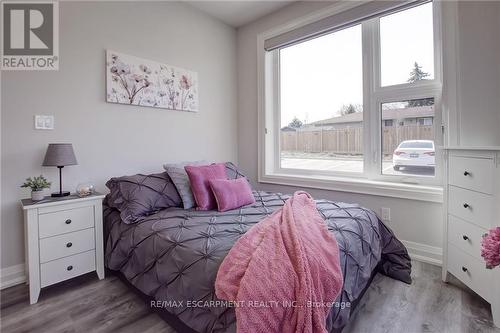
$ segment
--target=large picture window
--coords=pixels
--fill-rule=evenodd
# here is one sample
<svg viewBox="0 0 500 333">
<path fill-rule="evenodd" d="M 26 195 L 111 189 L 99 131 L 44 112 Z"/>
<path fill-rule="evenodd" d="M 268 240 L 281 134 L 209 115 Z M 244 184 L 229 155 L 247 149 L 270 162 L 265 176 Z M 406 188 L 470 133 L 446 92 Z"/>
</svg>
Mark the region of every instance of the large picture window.
<svg viewBox="0 0 500 333">
<path fill-rule="evenodd" d="M 439 30 L 435 17 L 435 4 L 431 2 L 419 2 L 403 8 L 394 8 L 366 19 L 346 22 L 316 36 L 287 41 L 288 35 L 281 35 L 271 41 L 274 47 L 266 49 L 265 64 L 265 98 L 264 167 L 265 173 L 285 175 L 302 175 L 314 179 L 314 175 L 340 177 L 419 184 L 436 184 L 441 180 L 437 177 L 441 162 L 436 151 L 442 144 L 440 101 L 441 91 L 440 47 L 436 43 Z M 289 35 L 295 39 L 299 33 L 295 32 Z"/>
<path fill-rule="evenodd" d="M 282 168 L 363 173 L 363 116 L 362 37 L 361 25 L 357 25 L 312 40 L 281 49 L 279 53 L 280 61 L 280 102 L 281 128 L 280 160 Z"/>
</svg>

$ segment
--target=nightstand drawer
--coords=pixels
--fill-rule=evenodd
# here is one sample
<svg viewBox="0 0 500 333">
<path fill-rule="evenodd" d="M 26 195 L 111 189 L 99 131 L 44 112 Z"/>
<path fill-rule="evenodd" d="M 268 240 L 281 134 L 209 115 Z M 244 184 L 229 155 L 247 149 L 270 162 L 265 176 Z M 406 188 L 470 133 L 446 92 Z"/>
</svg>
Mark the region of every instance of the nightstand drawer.
<svg viewBox="0 0 500 333">
<path fill-rule="evenodd" d="M 90 228 L 84 230 L 46 238 L 40 240 L 40 261 L 43 263 L 53 260 L 65 257 L 79 253 L 94 249 L 95 247 L 95 228 Z"/>
<path fill-rule="evenodd" d="M 56 260 L 41 264 L 40 273 L 41 287 L 43 287 L 63 281 L 95 270 L 95 251 L 93 250 Z"/>
<path fill-rule="evenodd" d="M 456 246 L 465 252 L 471 255 L 477 259 L 482 260 L 480 253 L 481 253 L 481 243 L 482 237 L 487 231 L 487 230 L 462 220 L 456 217 L 450 215 L 448 218 L 448 240 Z"/>
<path fill-rule="evenodd" d="M 452 155 L 449 162 L 451 166 L 449 172 L 449 184 L 489 194 L 493 194 L 494 182 L 492 181 L 494 173 L 494 164 L 492 159 L 457 156 Z"/>
<path fill-rule="evenodd" d="M 84 229 L 90 228 L 94 226 L 94 210 L 93 206 L 88 206 L 84 207 L 42 214 L 39 215 L 39 237 L 42 238 L 58 235 Z"/>
<path fill-rule="evenodd" d="M 453 186 L 449 186 L 449 212 L 453 215 L 487 229 L 491 228 L 490 224 L 493 219 L 493 196 L 488 195 L 473 191 L 468 190 Z"/>
<path fill-rule="evenodd" d="M 485 268 L 484 262 L 476 259 L 462 251 L 449 242 L 448 247 L 448 267 L 450 272 L 482 297 L 487 300 L 491 299 L 491 295 L 492 291 L 490 286 L 492 285 L 493 279 L 492 271 Z"/>
</svg>

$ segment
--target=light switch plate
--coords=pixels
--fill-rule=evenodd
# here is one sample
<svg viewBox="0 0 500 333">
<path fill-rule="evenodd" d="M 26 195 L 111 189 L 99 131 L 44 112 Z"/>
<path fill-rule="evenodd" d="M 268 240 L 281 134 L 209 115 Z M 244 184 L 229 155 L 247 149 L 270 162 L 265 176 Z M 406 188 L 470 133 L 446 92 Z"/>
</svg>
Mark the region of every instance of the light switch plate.
<svg viewBox="0 0 500 333">
<path fill-rule="evenodd" d="M 54 128 L 54 116 L 50 115 L 35 115 L 35 129 L 48 130 L 53 130 Z"/>
</svg>

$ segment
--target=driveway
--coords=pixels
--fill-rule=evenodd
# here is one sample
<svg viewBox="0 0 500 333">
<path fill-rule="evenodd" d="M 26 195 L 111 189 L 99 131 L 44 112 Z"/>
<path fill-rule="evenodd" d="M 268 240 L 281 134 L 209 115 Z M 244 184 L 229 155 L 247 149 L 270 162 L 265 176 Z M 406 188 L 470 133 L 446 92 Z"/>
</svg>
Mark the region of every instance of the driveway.
<svg viewBox="0 0 500 333">
<path fill-rule="evenodd" d="M 359 159 L 347 158 L 343 159 L 338 157 L 329 159 L 323 158 L 319 159 L 309 158 L 297 158 L 281 157 L 281 167 L 286 168 L 310 170 L 332 171 L 343 172 L 356 172 L 360 173 L 363 172 L 363 161 Z M 383 170 L 383 174 L 396 175 L 407 175 L 430 176 L 434 176 L 434 168 L 405 168 L 399 171 L 395 171 L 392 166 L 392 161 L 383 161 L 382 166 Z"/>
</svg>

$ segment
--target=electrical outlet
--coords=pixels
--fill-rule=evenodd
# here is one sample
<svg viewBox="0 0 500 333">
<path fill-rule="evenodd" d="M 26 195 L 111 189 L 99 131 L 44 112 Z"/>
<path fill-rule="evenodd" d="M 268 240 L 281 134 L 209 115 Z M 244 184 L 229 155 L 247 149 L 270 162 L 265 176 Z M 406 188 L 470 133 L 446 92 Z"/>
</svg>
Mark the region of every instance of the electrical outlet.
<svg viewBox="0 0 500 333">
<path fill-rule="evenodd" d="M 35 119 L 34 123 L 35 129 L 48 130 L 53 130 L 54 128 L 54 116 L 50 115 L 35 115 Z"/>
<path fill-rule="evenodd" d="M 391 212 L 390 208 L 382 207 L 381 208 L 381 217 L 382 221 L 390 221 L 391 219 Z"/>
</svg>

